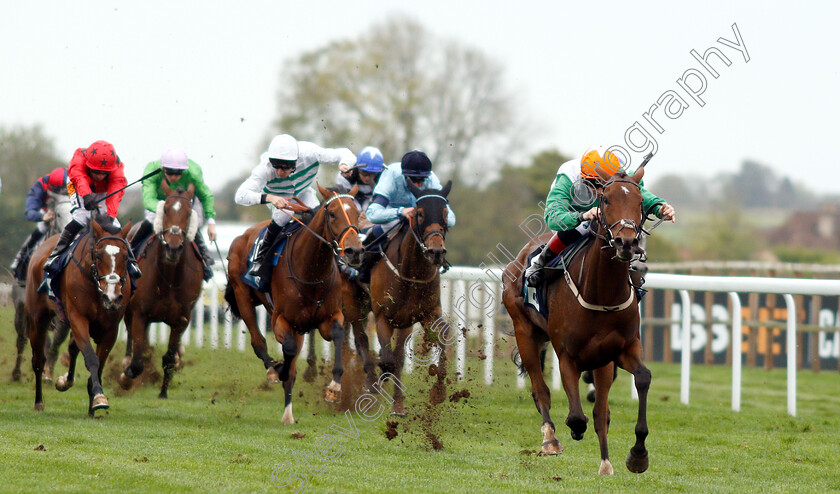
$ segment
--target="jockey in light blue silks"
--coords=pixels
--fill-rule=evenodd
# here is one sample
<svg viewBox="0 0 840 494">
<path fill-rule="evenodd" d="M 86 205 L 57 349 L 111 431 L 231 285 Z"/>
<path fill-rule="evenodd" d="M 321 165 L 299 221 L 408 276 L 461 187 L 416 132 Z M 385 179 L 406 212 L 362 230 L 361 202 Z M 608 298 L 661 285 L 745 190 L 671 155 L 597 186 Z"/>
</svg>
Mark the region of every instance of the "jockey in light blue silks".
<svg viewBox="0 0 840 494">
<path fill-rule="evenodd" d="M 319 203 L 315 191 L 311 186 L 322 163 L 354 166 L 356 157 L 348 148 L 323 148 L 311 142 L 299 141 L 286 133 L 273 138 L 267 151 L 261 155 L 260 162 L 253 170 L 250 176 L 238 189 L 235 195 L 236 204 L 246 206 L 261 204 L 267 204 L 272 215 L 272 220 L 269 224 L 254 261 L 248 273 L 259 281 L 269 273 L 271 264 L 264 262 L 268 252 L 275 240 L 291 220 L 293 212 L 286 209 L 288 204 L 287 199 L 296 196 L 309 208 L 316 208 Z"/>
<path fill-rule="evenodd" d="M 368 251 L 382 242 L 395 236 L 402 218 L 410 219 L 416 216 L 416 199 L 407 186 L 409 180 L 420 189 L 442 189 L 441 181 L 432 170 L 432 163 L 426 154 L 421 151 L 412 151 L 404 155 L 400 163 L 394 163 L 386 167 L 373 191 L 373 197 L 366 211 L 367 219 L 374 225 L 368 233 L 363 243 Z M 365 260 L 359 271 L 359 282 L 369 283 L 371 270 L 379 256 L 366 255 Z M 451 228 L 456 224 L 456 218 L 454 212 L 450 206 L 447 210 L 447 227 Z"/>
</svg>

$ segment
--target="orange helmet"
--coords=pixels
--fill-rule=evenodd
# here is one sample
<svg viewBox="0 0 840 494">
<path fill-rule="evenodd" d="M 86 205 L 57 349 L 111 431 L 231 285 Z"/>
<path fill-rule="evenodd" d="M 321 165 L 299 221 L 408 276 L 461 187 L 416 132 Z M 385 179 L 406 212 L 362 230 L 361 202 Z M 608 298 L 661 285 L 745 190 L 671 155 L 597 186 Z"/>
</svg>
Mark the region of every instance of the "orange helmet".
<svg viewBox="0 0 840 494">
<path fill-rule="evenodd" d="M 596 171 L 596 167 L 601 166 L 607 173 L 611 175 L 617 172 L 621 167 L 621 163 L 618 157 L 612 152 L 608 150 L 603 146 L 596 146 L 586 150 L 581 159 L 581 174 L 582 178 L 595 179 L 601 179 Z"/>
</svg>

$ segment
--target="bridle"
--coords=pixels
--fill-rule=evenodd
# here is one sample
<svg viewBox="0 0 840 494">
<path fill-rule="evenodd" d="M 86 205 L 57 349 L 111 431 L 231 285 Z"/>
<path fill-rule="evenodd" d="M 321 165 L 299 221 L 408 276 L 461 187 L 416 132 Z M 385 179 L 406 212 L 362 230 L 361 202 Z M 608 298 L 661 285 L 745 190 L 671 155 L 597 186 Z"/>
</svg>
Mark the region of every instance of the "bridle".
<svg viewBox="0 0 840 494">
<path fill-rule="evenodd" d="M 425 242 L 430 238 L 434 236 L 440 236 L 443 241 L 447 230 L 445 217 L 443 227 L 430 230 L 424 234 L 418 231 L 420 227 L 420 223 L 416 223 L 411 219 L 408 220 L 408 229 L 411 233 L 423 256 L 430 250 Z M 403 281 L 415 283 L 428 283 L 435 279 L 441 271 L 444 273 L 449 270 L 450 264 L 445 258 L 443 262 L 440 266 L 442 271 L 437 269 L 429 279 L 421 280 L 405 276 L 400 273 L 400 269 L 392 263 L 380 245 L 380 253 L 386 264 L 393 274 Z M 434 198 L 442 200 L 448 206 L 448 200 L 443 196 L 435 194 L 429 194 L 417 198 L 417 204 L 419 205 L 420 201 L 430 198 Z M 400 258 L 397 263 L 402 267 L 402 261 Z"/>
<path fill-rule="evenodd" d="M 172 225 L 168 228 L 164 229 L 157 233 L 158 239 L 165 248 L 171 247 L 165 239 L 165 234 L 168 234 L 176 236 L 181 236 L 183 240 L 183 244 L 182 245 L 186 243 L 186 235 L 183 229 L 177 225 Z M 170 199 L 182 199 L 186 201 L 192 211 L 192 199 L 186 196 L 180 195 L 171 195 L 166 197 L 166 202 Z M 189 214 L 188 216 L 188 222 L 191 221 Z"/>
<path fill-rule="evenodd" d="M 91 262 L 90 273 L 87 273 L 79 261 L 75 256 L 71 256 L 74 262 L 83 274 L 93 281 L 100 295 L 105 295 L 101 285 L 101 281 L 106 281 L 106 284 L 113 285 L 119 284 L 119 292 L 122 291 L 125 281 L 125 276 L 120 276 L 113 272 L 103 276 L 99 276 L 97 265 L 101 258 L 97 253 L 97 249 L 102 242 L 108 240 L 113 240 L 122 243 L 126 250 L 126 252 L 130 252 L 130 248 L 128 242 L 121 237 L 114 235 L 108 235 L 101 237 L 94 242 L 90 242 L 93 233 L 87 240 L 91 246 Z M 113 266 L 114 271 L 116 266 Z"/>
<path fill-rule="evenodd" d="M 351 230 L 355 231 L 358 236 L 359 230 L 358 226 L 352 223 L 344 207 L 340 208 L 347 222 L 347 226 L 338 234 L 334 232 L 327 209 L 330 203 L 338 199 L 347 198 L 351 200 L 350 203 L 355 207 L 354 195 L 346 194 L 336 194 L 325 200 L 321 206 L 323 208 L 325 217 L 325 225 L 330 238 L 329 240 L 325 238 L 316 232 L 305 223 L 294 216 L 290 215 L 293 220 L 297 222 L 320 241 L 330 247 L 335 257 L 340 257 L 344 251 L 344 243 Z M 305 207 L 300 199 L 295 198 L 303 207 L 297 207 L 296 205 L 290 204 L 292 210 L 296 212 L 302 212 L 309 209 Z"/>
<path fill-rule="evenodd" d="M 597 217 L 597 222 L 604 226 L 605 234 L 601 234 L 599 229 L 594 229 L 594 235 L 603 240 L 607 244 L 601 249 L 616 248 L 615 241 L 618 234 L 625 228 L 633 230 L 635 239 L 640 243 L 643 235 L 649 235 L 652 229 L 646 231 L 643 227 L 644 223 L 647 218 L 644 212 L 643 205 L 640 205 L 642 222 L 638 225 L 634 219 L 622 218 L 610 224 L 607 223 L 605 212 L 605 202 L 604 193 L 609 186 L 619 183 L 625 183 L 633 185 L 640 190 L 641 188 L 637 182 L 626 178 L 617 178 L 613 177 L 606 182 L 599 193 L 599 201 Z M 639 258 L 644 261 L 646 259 L 646 255 L 643 251 L 639 254 Z M 614 232 L 613 229 L 618 226 L 618 231 Z"/>
</svg>

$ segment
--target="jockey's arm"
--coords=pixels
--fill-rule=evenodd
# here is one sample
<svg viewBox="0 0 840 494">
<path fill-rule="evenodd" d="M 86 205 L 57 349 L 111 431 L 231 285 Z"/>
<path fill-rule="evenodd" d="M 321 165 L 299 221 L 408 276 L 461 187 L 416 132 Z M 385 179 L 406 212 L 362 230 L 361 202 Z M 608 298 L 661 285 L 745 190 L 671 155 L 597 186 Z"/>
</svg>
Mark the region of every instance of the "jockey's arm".
<svg viewBox="0 0 840 494">
<path fill-rule="evenodd" d="M 24 215 L 27 221 L 37 222 L 42 220 L 44 201 L 46 195 L 46 191 L 39 180 L 30 188 L 25 201 L 25 213 Z"/>
<path fill-rule="evenodd" d="M 389 199 L 383 195 L 377 194 L 375 193 L 372 200 L 365 213 L 369 221 L 374 224 L 384 224 L 399 218 L 401 213 L 401 208 L 388 207 L 389 205 Z"/>
<path fill-rule="evenodd" d="M 570 179 L 564 175 L 558 175 L 546 199 L 546 208 L 544 214 L 544 218 L 549 229 L 553 231 L 566 231 L 576 227 L 582 222 L 582 215 L 572 207 L 572 193 L 573 187 Z"/>
<path fill-rule="evenodd" d="M 195 196 L 199 199 L 204 211 L 204 215 L 206 219 L 214 219 L 216 215 L 214 200 L 214 195 L 203 179 L 203 173 L 199 165 L 190 160 L 189 165 L 189 169 L 195 189 Z"/>
<path fill-rule="evenodd" d="M 163 178 L 160 174 L 143 180 L 142 185 L 142 200 L 144 208 L 149 211 L 154 212 L 156 211 L 159 200 L 157 189 L 160 182 Z M 160 162 L 153 161 L 148 164 L 144 170 L 143 175 L 145 176 L 160 167 Z"/>
<path fill-rule="evenodd" d="M 105 200 L 106 208 L 107 206 L 107 215 L 113 218 L 117 218 L 121 200 L 125 193 L 124 189 L 118 192 L 115 192 L 127 185 L 127 181 L 124 175 L 123 168 L 119 168 L 110 173 L 108 183 L 107 194 L 116 193 Z"/>
<path fill-rule="evenodd" d="M 235 204 L 243 206 L 252 206 L 265 203 L 264 198 L 263 189 L 271 178 L 268 171 L 264 165 L 260 164 L 255 167 L 247 180 L 240 185 L 235 194 Z"/>
</svg>

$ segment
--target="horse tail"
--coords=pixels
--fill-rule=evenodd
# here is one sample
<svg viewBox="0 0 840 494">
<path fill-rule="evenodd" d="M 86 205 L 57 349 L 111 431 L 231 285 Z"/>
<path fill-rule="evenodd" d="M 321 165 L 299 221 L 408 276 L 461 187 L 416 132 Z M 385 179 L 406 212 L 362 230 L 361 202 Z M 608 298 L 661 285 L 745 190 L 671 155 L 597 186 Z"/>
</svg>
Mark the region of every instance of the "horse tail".
<svg viewBox="0 0 840 494">
<path fill-rule="evenodd" d="M 518 375 L 521 377 L 527 377 L 527 371 L 524 366 L 518 349 L 515 345 L 511 354 L 511 359 L 518 369 Z"/>
<path fill-rule="evenodd" d="M 235 319 L 241 319 L 241 313 L 237 303 L 235 294 L 235 290 L 232 284 L 228 283 L 225 290 L 224 299 L 229 305 L 231 312 Z"/>
</svg>

